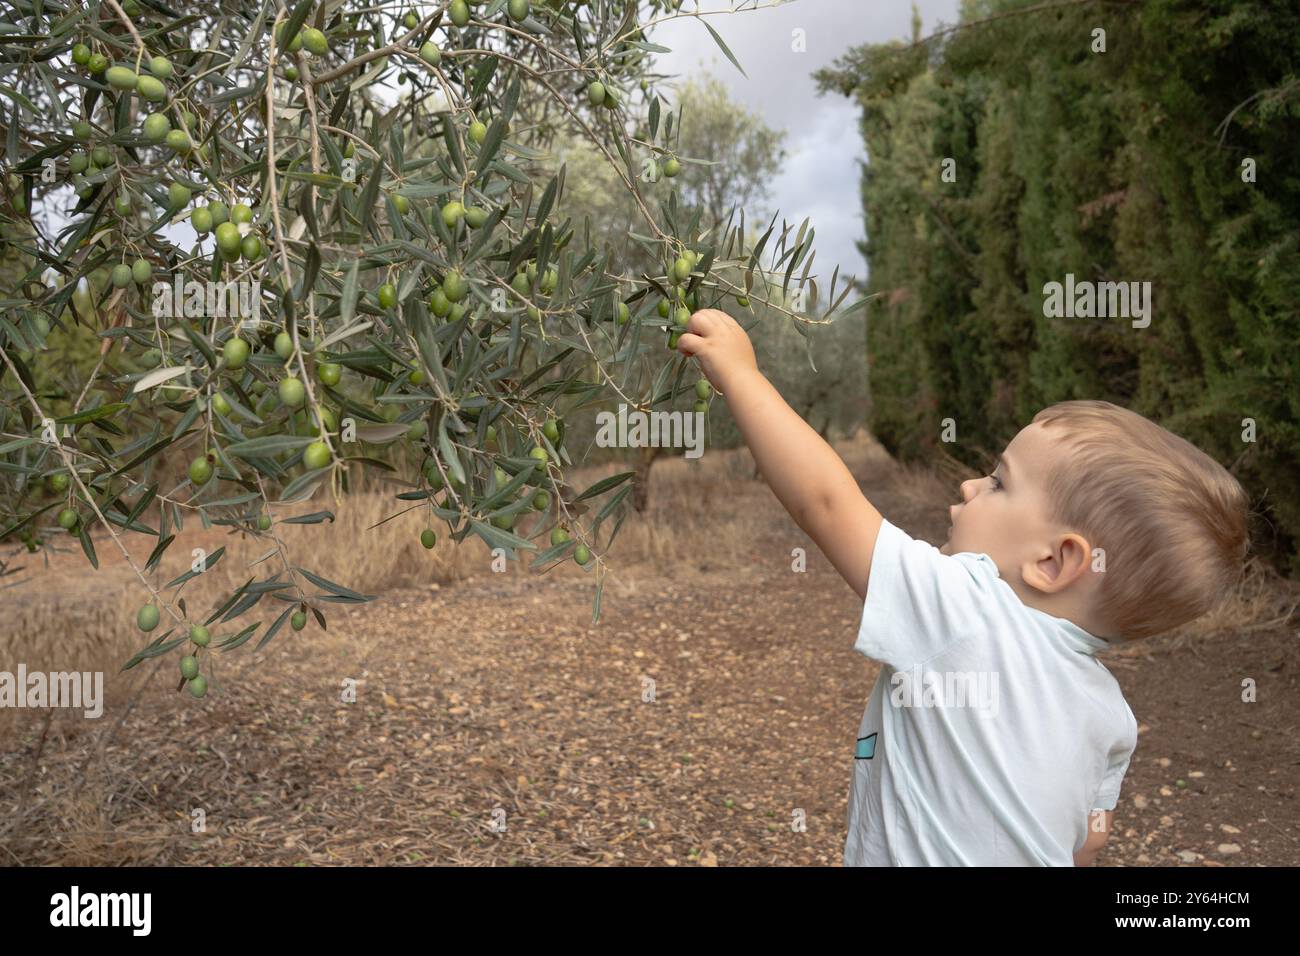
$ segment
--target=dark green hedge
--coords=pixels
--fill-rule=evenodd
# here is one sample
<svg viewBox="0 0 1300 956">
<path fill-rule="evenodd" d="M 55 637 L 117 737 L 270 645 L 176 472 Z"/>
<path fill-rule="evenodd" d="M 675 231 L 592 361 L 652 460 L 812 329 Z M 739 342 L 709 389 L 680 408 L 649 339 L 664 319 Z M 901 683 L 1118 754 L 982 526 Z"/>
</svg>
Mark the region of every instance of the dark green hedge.
<svg viewBox="0 0 1300 956">
<path fill-rule="evenodd" d="M 854 96 L 862 107 L 861 129 L 869 159 L 862 180 L 870 292 L 879 293 L 867 320 L 872 429 L 888 448 L 905 459 L 932 454 L 938 447 L 979 468 L 1042 407 L 1067 398 L 1101 398 L 1132 408 L 1197 444 L 1232 470 L 1246 486 L 1258 511 L 1255 546 L 1300 573 L 1295 544 L 1300 538 L 1300 50 L 1300 4 L 1225 0 L 1153 0 L 1134 4 L 1085 3 L 1049 10 L 1022 10 L 1036 4 L 995 2 L 970 6 L 965 27 L 930 42 L 862 47 L 817 76 L 824 88 Z M 1153 311 L 1149 328 L 1137 329 L 1125 318 L 1046 318 L 1043 285 L 1069 274 L 1082 281 L 1151 281 Z M 959 441 L 940 447 L 940 422 L 953 417 Z M 956 182 L 941 180 L 941 160 L 955 159 Z M 1106 30 L 1106 53 L 1090 50 L 1097 27 Z M 1242 161 L 1255 161 L 1257 182 L 1242 182 Z M 1243 442 L 1243 418 L 1256 422 L 1257 441 Z"/>
</svg>

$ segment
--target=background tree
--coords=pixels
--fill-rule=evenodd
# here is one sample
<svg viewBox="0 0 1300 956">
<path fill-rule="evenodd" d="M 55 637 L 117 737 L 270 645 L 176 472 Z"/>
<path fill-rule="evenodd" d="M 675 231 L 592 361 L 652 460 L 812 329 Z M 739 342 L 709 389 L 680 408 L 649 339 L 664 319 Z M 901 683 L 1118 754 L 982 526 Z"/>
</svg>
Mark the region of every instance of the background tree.
<svg viewBox="0 0 1300 956">
<path fill-rule="evenodd" d="M 683 82 L 677 99 L 681 131 L 678 148 L 683 155 L 707 159 L 707 164 L 685 165 L 680 173 L 679 188 L 684 206 L 704 209 L 706 222 L 724 224 L 733 208 L 749 210 L 757 218 L 764 218 L 765 203 L 770 199 L 768 184 L 779 173 L 786 154 L 784 147 L 785 133 L 768 127 L 760 114 L 732 99 L 725 84 L 712 73 L 704 72 Z"/>
</svg>

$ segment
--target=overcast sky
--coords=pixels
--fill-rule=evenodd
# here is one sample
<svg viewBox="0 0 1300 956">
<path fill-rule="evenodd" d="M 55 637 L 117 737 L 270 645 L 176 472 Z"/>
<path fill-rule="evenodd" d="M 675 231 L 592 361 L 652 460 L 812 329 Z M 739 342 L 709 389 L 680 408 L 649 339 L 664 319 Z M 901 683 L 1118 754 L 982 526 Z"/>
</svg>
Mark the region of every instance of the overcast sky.
<svg viewBox="0 0 1300 956">
<path fill-rule="evenodd" d="M 830 64 L 851 48 L 862 44 L 910 39 L 912 8 L 910 0 L 792 0 L 782 6 L 708 17 L 746 72 L 748 79 L 726 59 L 703 24 L 689 16 L 658 25 L 648 39 L 674 51 L 657 55 L 661 71 L 679 76 L 706 68 L 729 87 L 733 98 L 763 117 L 768 126 L 786 131 L 784 171 L 769 186 L 768 219 L 778 209 L 784 219 L 797 224 L 810 215 L 815 228 L 816 272 L 828 278 L 837 263 L 842 275 L 865 276 L 865 261 L 853 244 L 864 235 L 859 196 L 860 164 L 866 158 L 858 128 L 858 110 L 851 99 L 837 94 L 817 95 L 812 72 Z M 916 0 L 924 34 L 957 23 L 959 0 Z M 753 5 L 752 0 L 700 0 L 699 9 L 710 11 Z M 805 52 L 792 51 L 795 30 L 803 30 Z M 694 0 L 684 0 L 683 9 L 693 9 Z"/>
</svg>

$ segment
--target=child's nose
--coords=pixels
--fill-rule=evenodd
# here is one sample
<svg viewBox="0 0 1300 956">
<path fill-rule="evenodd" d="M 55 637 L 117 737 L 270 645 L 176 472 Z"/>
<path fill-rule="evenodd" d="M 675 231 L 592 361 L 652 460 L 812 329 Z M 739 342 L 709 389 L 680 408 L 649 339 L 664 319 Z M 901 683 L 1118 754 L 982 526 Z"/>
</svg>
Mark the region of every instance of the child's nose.
<svg viewBox="0 0 1300 956">
<path fill-rule="evenodd" d="M 978 491 L 979 479 L 969 479 L 962 482 L 960 486 L 961 494 L 964 502 L 971 500 Z"/>
</svg>

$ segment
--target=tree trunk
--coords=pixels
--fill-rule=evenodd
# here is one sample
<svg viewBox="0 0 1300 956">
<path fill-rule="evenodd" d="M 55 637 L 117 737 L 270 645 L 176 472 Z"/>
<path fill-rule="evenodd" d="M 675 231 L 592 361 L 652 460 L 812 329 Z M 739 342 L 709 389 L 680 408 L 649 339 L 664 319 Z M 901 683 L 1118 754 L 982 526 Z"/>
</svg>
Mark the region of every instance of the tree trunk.
<svg viewBox="0 0 1300 956">
<path fill-rule="evenodd" d="M 640 513 L 647 509 L 649 502 L 649 483 L 651 467 L 662 449 L 658 447 L 647 447 L 639 449 L 634 464 L 632 499 L 634 510 Z"/>
</svg>

